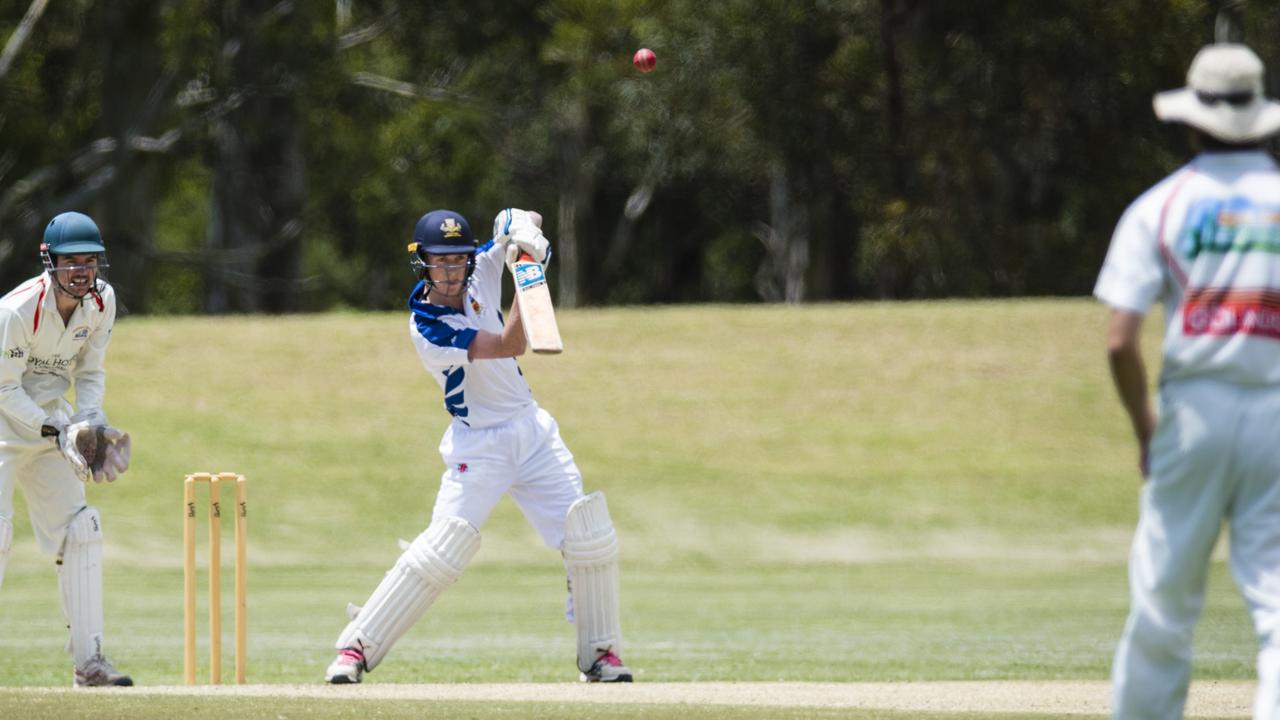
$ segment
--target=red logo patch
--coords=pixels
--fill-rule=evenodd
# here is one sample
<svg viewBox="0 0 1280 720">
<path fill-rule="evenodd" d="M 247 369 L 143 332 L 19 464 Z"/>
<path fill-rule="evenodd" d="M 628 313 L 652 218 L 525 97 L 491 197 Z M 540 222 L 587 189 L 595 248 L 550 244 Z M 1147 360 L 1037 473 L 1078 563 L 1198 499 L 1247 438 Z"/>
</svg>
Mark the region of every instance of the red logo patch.
<svg viewBox="0 0 1280 720">
<path fill-rule="evenodd" d="M 468 465 L 465 463 L 460 463 L 458 466 L 458 471 L 461 473 L 465 473 L 468 469 Z"/>
</svg>

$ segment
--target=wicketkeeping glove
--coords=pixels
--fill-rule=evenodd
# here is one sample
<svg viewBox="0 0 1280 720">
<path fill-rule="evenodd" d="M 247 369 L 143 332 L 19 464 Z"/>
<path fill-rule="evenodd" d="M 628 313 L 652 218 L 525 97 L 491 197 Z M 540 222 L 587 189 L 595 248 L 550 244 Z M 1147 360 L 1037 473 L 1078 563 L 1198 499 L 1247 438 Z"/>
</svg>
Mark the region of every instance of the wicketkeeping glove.
<svg viewBox="0 0 1280 720">
<path fill-rule="evenodd" d="M 131 440 L 127 433 L 106 425 L 91 425 L 86 421 L 67 426 L 59 436 L 59 446 L 82 481 L 111 482 L 127 469 L 131 453 Z"/>
<path fill-rule="evenodd" d="M 72 424 L 64 424 L 60 423 L 52 425 L 57 429 L 56 442 L 60 452 L 67 460 L 78 478 L 82 481 L 87 482 L 92 474 L 87 461 L 79 447 L 78 439 L 83 436 L 95 435 L 91 430 L 91 426 L 85 421 Z"/>
</svg>

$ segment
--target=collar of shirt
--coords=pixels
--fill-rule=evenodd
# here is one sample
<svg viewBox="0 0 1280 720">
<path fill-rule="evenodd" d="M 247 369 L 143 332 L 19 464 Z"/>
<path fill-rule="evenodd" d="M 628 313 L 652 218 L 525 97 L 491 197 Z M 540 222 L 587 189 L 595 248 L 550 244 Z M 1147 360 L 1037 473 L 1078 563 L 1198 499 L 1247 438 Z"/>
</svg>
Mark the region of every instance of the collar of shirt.
<svg viewBox="0 0 1280 720">
<path fill-rule="evenodd" d="M 1221 152 L 1202 152 L 1193 159 L 1191 164 L 1196 168 L 1202 170 L 1255 170 L 1268 171 L 1277 169 L 1277 164 L 1270 154 L 1261 150 L 1251 150 L 1249 151 Z"/>
<path fill-rule="evenodd" d="M 451 314 L 463 314 L 465 310 L 428 302 L 424 299 L 423 292 L 426 285 L 425 281 L 419 281 L 415 286 L 408 299 L 408 306 L 413 314 L 431 319 Z"/>
</svg>

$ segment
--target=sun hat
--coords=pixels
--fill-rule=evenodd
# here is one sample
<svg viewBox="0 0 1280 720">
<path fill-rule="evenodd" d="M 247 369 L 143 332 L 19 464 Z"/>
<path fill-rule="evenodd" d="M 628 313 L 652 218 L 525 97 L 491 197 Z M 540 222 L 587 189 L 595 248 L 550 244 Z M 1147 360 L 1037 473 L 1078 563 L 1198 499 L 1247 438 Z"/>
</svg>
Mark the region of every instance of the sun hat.
<svg viewBox="0 0 1280 720">
<path fill-rule="evenodd" d="M 1222 43 L 1205 46 L 1195 56 L 1188 71 L 1186 87 L 1158 93 L 1154 96 L 1153 105 L 1156 116 L 1162 121 L 1185 123 L 1227 143 L 1245 143 L 1259 140 L 1280 131 L 1280 103 L 1264 95 L 1263 77 L 1264 69 L 1263 63 L 1254 51 L 1242 44 Z"/>
</svg>

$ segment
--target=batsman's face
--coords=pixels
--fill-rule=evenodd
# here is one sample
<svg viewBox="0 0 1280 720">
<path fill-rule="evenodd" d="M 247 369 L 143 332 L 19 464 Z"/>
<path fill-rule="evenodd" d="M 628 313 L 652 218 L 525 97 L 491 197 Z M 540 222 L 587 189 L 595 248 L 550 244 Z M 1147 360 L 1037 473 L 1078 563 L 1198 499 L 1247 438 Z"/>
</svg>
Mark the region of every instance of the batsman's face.
<svg viewBox="0 0 1280 720">
<path fill-rule="evenodd" d="M 89 292 L 94 286 L 98 270 L 98 255 L 93 253 L 87 254 L 63 255 L 55 256 L 55 271 L 58 282 L 73 295 L 80 297 Z"/>
<path fill-rule="evenodd" d="M 449 294 L 458 294 L 466 280 L 468 255 L 464 253 L 436 255 L 431 254 L 427 255 L 427 270 L 434 285 Z"/>
</svg>

